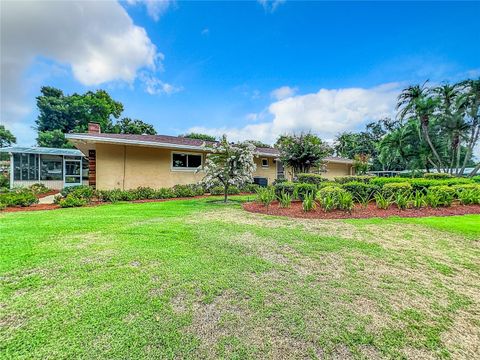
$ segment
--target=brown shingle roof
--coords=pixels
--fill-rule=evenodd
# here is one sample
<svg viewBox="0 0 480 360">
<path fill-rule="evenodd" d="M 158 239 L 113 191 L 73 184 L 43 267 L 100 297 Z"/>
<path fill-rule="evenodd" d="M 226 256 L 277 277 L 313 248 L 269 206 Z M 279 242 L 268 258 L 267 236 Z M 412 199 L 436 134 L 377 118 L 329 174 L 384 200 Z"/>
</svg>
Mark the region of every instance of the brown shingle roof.
<svg viewBox="0 0 480 360">
<path fill-rule="evenodd" d="M 206 144 L 213 144 L 213 142 L 196 139 L 193 139 L 176 136 L 162 135 L 146 135 L 124 134 L 98 133 L 74 133 L 65 135 L 69 139 L 71 134 L 73 139 L 78 139 L 78 137 L 85 139 L 91 138 L 92 140 L 100 138 L 103 138 L 108 141 L 110 139 L 119 141 L 124 140 L 130 142 L 134 141 L 164 144 L 171 144 L 177 146 L 196 147 L 200 147 Z M 274 148 L 257 147 L 256 152 L 262 155 L 269 156 L 267 155 L 275 156 L 279 156 L 279 151 Z M 339 157 L 328 157 L 324 160 L 336 162 L 351 162 L 351 160 Z"/>
</svg>

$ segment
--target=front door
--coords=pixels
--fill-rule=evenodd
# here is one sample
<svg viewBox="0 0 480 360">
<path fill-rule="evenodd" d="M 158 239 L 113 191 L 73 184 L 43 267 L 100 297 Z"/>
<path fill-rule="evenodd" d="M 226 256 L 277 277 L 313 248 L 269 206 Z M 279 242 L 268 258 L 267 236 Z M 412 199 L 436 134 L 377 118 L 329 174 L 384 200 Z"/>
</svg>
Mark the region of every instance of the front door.
<svg viewBox="0 0 480 360">
<path fill-rule="evenodd" d="M 82 160 L 80 159 L 76 160 L 64 159 L 64 187 L 71 186 L 82 185 Z"/>
</svg>

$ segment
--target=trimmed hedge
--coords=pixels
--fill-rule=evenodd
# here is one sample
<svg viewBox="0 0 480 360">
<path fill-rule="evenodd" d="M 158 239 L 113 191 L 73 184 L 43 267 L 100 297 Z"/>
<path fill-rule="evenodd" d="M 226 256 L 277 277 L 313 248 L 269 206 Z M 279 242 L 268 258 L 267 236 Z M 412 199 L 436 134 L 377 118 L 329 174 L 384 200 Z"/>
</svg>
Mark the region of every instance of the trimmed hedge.
<svg viewBox="0 0 480 360">
<path fill-rule="evenodd" d="M 351 181 L 340 186 L 347 191 L 352 194 L 353 198 L 357 201 L 360 199 L 368 198 L 372 198 L 376 192 L 378 192 L 379 188 L 378 186 L 363 182 L 355 181 Z"/>
<path fill-rule="evenodd" d="M 427 179 L 435 179 L 440 180 L 453 178 L 454 177 L 450 174 L 446 173 L 424 173 L 423 177 Z"/>
<path fill-rule="evenodd" d="M 294 197 L 295 187 L 295 183 L 286 181 L 286 182 L 277 183 L 272 187 L 274 187 L 275 195 L 276 195 L 278 199 L 281 195 L 283 193 L 289 194 L 293 199 Z"/>
<path fill-rule="evenodd" d="M 300 183 L 305 183 L 318 185 L 329 180 L 319 174 L 303 173 L 297 175 L 297 182 Z"/>
<path fill-rule="evenodd" d="M 342 184 L 355 181 L 355 182 L 359 182 L 370 183 L 371 181 L 377 177 L 370 175 L 348 175 L 350 176 L 346 176 L 336 177 L 334 178 L 335 182 Z"/>
<path fill-rule="evenodd" d="M 309 194 L 313 194 L 314 199 L 317 192 L 317 187 L 315 184 L 305 183 L 295 183 L 294 192 L 294 196 L 300 200 L 302 201 L 305 200 L 306 196 Z"/>
<path fill-rule="evenodd" d="M 471 178 L 474 182 L 479 183 L 480 183 L 480 175 L 476 175 L 478 176 L 474 176 Z"/>
<path fill-rule="evenodd" d="M 388 183 L 399 183 L 406 182 L 410 183 L 414 191 L 424 191 L 432 186 L 440 186 L 444 185 L 448 186 L 464 184 L 469 184 L 473 183 L 473 180 L 465 178 L 453 178 L 441 180 L 434 179 L 416 178 L 412 178 L 412 179 L 396 177 L 388 178 L 382 178 L 378 177 L 371 180 L 369 184 L 377 185 L 381 187 Z"/>
<path fill-rule="evenodd" d="M 383 186 L 382 191 L 384 195 L 388 197 L 391 196 L 395 196 L 399 193 L 403 194 L 407 194 L 412 192 L 412 186 L 410 183 L 406 182 L 401 182 L 399 183 L 388 183 Z"/>
<path fill-rule="evenodd" d="M 0 204 L 4 204 L 6 208 L 16 206 L 26 207 L 38 203 L 38 199 L 30 189 L 21 189 L 9 192 L 0 194 Z"/>
</svg>

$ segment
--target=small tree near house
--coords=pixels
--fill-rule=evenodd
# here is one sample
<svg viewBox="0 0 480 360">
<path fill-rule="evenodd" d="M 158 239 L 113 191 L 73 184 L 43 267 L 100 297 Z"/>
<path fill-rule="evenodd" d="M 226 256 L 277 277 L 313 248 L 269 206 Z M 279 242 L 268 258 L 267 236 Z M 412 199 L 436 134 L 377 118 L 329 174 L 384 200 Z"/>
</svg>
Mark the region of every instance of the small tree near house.
<svg viewBox="0 0 480 360">
<path fill-rule="evenodd" d="M 255 147 L 249 143 L 245 143 L 232 144 L 228 142 L 224 134 L 220 141 L 212 145 L 206 145 L 205 147 L 209 152 L 206 159 L 206 164 L 204 169 L 206 174 L 202 181 L 205 184 L 210 187 L 220 182 L 224 188 L 224 202 L 228 201 L 227 200 L 229 186 L 240 186 L 246 183 L 253 182 L 253 174 L 256 169 L 254 161 L 254 153 Z"/>
</svg>

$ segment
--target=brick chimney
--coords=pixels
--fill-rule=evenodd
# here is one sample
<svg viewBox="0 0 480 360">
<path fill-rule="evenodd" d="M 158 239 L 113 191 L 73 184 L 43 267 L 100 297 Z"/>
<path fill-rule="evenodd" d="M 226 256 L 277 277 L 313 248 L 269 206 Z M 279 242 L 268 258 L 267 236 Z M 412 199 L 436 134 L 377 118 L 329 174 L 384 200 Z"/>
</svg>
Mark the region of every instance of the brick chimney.
<svg viewBox="0 0 480 360">
<path fill-rule="evenodd" d="M 92 134 L 96 134 L 101 133 L 101 129 L 99 124 L 97 123 L 88 123 L 88 133 Z"/>
</svg>

